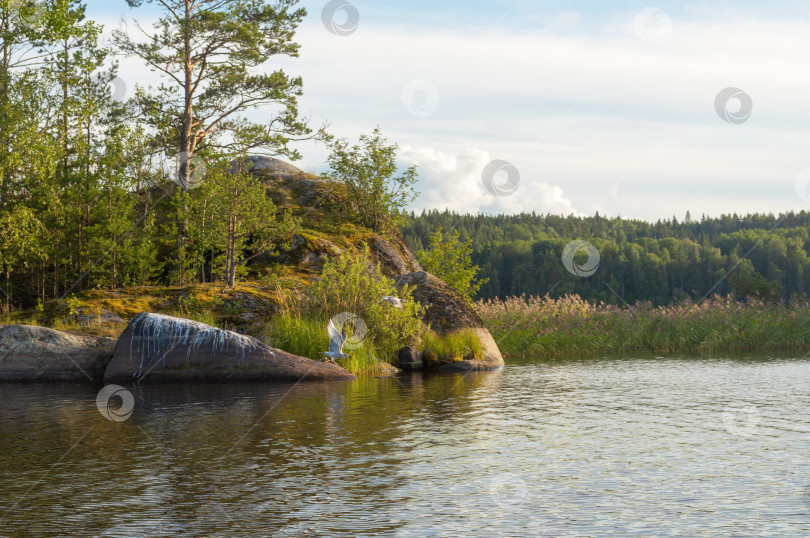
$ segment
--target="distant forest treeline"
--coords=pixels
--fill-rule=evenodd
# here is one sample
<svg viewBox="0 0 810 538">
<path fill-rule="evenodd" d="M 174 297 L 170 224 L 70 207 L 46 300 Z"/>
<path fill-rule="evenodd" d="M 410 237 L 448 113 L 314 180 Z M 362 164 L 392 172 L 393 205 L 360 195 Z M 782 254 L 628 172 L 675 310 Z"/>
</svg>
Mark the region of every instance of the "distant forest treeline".
<svg viewBox="0 0 810 538">
<path fill-rule="evenodd" d="M 402 231 L 409 246 L 416 251 L 427 246 L 429 237 L 439 226 L 446 232 L 458 231 L 462 239 L 472 241 L 472 259 L 481 269 L 480 276 L 490 280 L 481 287 L 479 298 L 505 297 L 523 294 L 557 297 L 575 293 L 589 300 L 617 304 L 649 301 L 658 305 L 717 294 L 759 298 L 770 301 L 789 298 L 796 294 L 807 295 L 810 285 L 810 212 L 788 213 L 779 216 L 758 214 L 740 216 L 736 214 L 693 220 L 688 213 L 682 222 L 674 218 L 653 223 L 598 216 L 581 217 L 528 214 L 509 216 L 461 215 L 451 212 L 428 211 L 419 215 L 411 214 Z M 600 254 L 598 270 L 591 277 L 581 278 L 566 270 L 561 258 L 567 244 L 576 239 L 590 242 Z M 582 251 L 576 261 L 581 265 L 588 256 Z"/>
</svg>

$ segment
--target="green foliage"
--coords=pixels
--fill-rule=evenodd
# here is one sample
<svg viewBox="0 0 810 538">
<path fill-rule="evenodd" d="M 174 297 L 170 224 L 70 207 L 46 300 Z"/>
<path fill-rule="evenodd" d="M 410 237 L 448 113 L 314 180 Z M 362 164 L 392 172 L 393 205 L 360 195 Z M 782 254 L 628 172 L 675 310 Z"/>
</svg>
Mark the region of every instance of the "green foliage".
<svg viewBox="0 0 810 538">
<path fill-rule="evenodd" d="M 329 157 L 330 173 L 333 178 L 343 181 L 349 186 L 354 205 L 353 217 L 362 224 L 378 232 L 403 222 L 402 210 L 415 198 L 414 186 L 417 178 L 416 166 L 409 167 L 396 177 L 398 144 L 389 145 L 378 126 L 371 135 L 362 134 L 359 139 L 360 144 L 351 147 L 346 139 L 334 140 L 331 145 L 332 152 Z"/>
<path fill-rule="evenodd" d="M 729 279 L 734 295 L 738 297 L 751 297 L 763 300 L 774 304 L 780 300 L 780 292 L 781 284 L 774 282 L 768 282 L 761 274 L 757 273 L 750 261 L 743 258 L 738 266 L 733 269 L 730 275 Z"/>
<path fill-rule="evenodd" d="M 310 317 L 305 317 L 287 312 L 274 315 L 266 326 L 263 339 L 267 344 L 290 353 L 316 360 L 321 360 L 322 356 L 320 352 L 328 349 L 329 339 L 326 329 L 326 325 L 323 320 Z M 373 342 L 366 340 L 360 347 L 349 350 L 350 357 L 339 361 L 340 366 L 356 375 L 375 375 L 383 372 L 378 361 L 379 352 Z"/>
<path fill-rule="evenodd" d="M 237 162 L 235 170 L 229 162 L 221 161 L 212 166 L 200 186 L 188 194 L 189 217 L 189 235 L 196 248 L 198 264 L 204 265 L 206 253 L 217 251 L 222 253 L 214 259 L 214 269 L 230 287 L 234 287 L 237 277 L 246 274 L 245 265 L 251 260 L 263 254 L 276 252 L 280 243 L 289 241 L 291 235 L 300 229 L 300 222 L 286 213 L 279 215 L 263 184 L 247 172 L 243 171 Z"/>
<path fill-rule="evenodd" d="M 324 263 L 322 276 L 317 282 L 307 288 L 302 297 L 287 297 L 282 307 L 282 312 L 273 316 L 266 328 L 266 338 L 270 344 L 289 352 L 314 359 L 321 359 L 320 352 L 328 350 L 329 340 L 327 328 L 330 319 L 344 317 L 353 319 L 341 327 L 347 332 L 349 344 L 343 348 L 351 357 L 339 362 L 343 367 L 356 374 L 380 373 L 379 361 L 391 362 L 401 347 L 419 339 L 422 329 L 421 321 L 424 311 L 423 307 L 412 298 L 412 288 L 406 287 L 397 291 L 392 279 L 380 274 L 378 269 L 367 263 L 368 251 L 359 256 L 345 252 Z M 398 295 L 404 304 L 401 310 L 380 299 L 385 295 Z"/>
<path fill-rule="evenodd" d="M 422 266 L 429 272 L 437 276 L 457 291 L 470 303 L 482 285 L 488 282 L 489 278 L 477 279 L 479 268 L 471 262 L 471 240 L 462 241 L 457 230 L 450 234 L 444 234 L 440 226 L 430 237 L 428 250 L 419 250 L 415 254 Z"/>
<path fill-rule="evenodd" d="M 0 209 L 0 268 L 4 272 L 5 287 L 4 308 L 8 310 L 12 299 L 11 280 L 11 269 L 19 264 L 26 268 L 29 263 L 38 261 L 43 256 L 43 246 L 40 240 L 44 234 L 44 228 L 42 224 L 30 210 L 24 207 L 17 207 L 10 211 Z"/>
<path fill-rule="evenodd" d="M 433 353 L 439 360 L 453 360 L 455 361 L 474 358 L 479 359 L 483 358 L 484 350 L 479 339 L 472 330 L 466 329 L 451 333 L 447 335 L 440 335 L 434 331 L 430 330 L 425 332 L 423 342 L 423 350 L 426 355 Z"/>
<path fill-rule="evenodd" d="M 279 0 L 272 2 L 261 0 L 201 0 L 193 2 L 182 0 L 162 0 L 154 2 L 161 12 L 151 31 L 134 37 L 123 31 L 114 32 L 114 40 L 122 53 L 141 59 L 150 68 L 164 76 L 164 83 L 157 89 L 142 90 L 136 97 L 141 120 L 157 131 L 156 146 L 170 156 L 181 153 L 189 160 L 207 146 L 216 150 L 231 153 L 253 149 L 297 159 L 298 152 L 288 147 L 290 140 L 305 138 L 312 132 L 298 116 L 297 99 L 302 93 L 301 77 L 289 77 L 281 68 L 268 73 L 262 68 L 275 56 L 298 56 L 299 45 L 293 40 L 296 29 L 307 12 L 302 8 L 295 9 L 296 0 Z M 264 124 L 249 121 L 244 114 L 258 107 L 266 107 L 273 112 L 272 118 Z M 183 190 L 190 186 L 191 173 L 183 158 L 180 173 Z M 131 7 L 140 6 L 144 0 L 127 0 Z"/>
<path fill-rule="evenodd" d="M 351 313 L 363 320 L 368 328 L 368 339 L 383 354 L 380 359 L 387 360 L 400 348 L 419 335 L 424 307 L 412 298 L 412 287 L 404 287 L 398 291 L 393 280 L 381 274 L 378 268 L 370 265 L 368 261 L 369 256 L 367 251 L 358 256 L 345 252 L 326 262 L 320 279 L 306 290 L 305 311 L 308 315 L 322 320 L 324 333 L 329 318 L 344 312 Z M 380 298 L 389 295 L 397 296 L 402 300 L 403 309 L 396 308 Z"/>
</svg>

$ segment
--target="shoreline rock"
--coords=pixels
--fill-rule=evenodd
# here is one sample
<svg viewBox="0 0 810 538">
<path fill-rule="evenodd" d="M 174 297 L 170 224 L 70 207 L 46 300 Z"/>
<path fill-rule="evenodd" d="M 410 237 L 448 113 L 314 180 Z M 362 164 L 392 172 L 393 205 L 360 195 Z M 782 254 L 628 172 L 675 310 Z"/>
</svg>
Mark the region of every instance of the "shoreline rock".
<svg viewBox="0 0 810 538">
<path fill-rule="evenodd" d="M 113 356 L 104 375 L 104 380 L 217 380 L 324 381 L 356 379 L 353 375 L 336 364 L 324 363 L 293 355 L 265 344 L 254 338 L 193 321 L 159 314 L 145 313 L 133 318 L 119 339 Z"/>
<path fill-rule="evenodd" d="M 408 285 L 414 286 L 413 297 L 427 308 L 423 322 L 440 335 L 446 336 L 462 330 L 473 330 L 484 350 L 484 356 L 479 359 L 468 359 L 441 364 L 434 369 L 441 371 L 485 371 L 498 369 L 504 366 L 504 359 L 495 341 L 479 316 L 461 295 L 437 277 L 424 271 L 404 274 L 395 280 L 398 288 Z M 427 368 L 426 364 L 431 361 L 424 361 L 423 368 Z"/>
<path fill-rule="evenodd" d="M 76 380 L 101 381 L 107 366 L 112 358 L 116 343 L 115 339 L 88 335 L 80 335 L 37 326 L 19 325 L 0 326 L 0 381 L 71 381 Z"/>
<path fill-rule="evenodd" d="M 439 366 L 438 371 L 451 372 L 486 371 L 499 369 L 503 367 L 505 363 L 504 359 L 494 339 L 486 328 L 470 328 L 476 335 L 484 350 L 484 356 L 480 359 L 467 359 L 446 364 Z"/>
</svg>

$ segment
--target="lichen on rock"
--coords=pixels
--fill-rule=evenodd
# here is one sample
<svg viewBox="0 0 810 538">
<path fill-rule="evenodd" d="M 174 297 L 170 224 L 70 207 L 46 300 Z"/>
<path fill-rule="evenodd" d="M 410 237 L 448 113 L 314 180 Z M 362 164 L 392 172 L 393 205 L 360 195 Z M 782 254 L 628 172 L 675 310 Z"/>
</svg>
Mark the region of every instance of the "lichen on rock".
<svg viewBox="0 0 810 538">
<path fill-rule="evenodd" d="M 133 318 L 119 339 L 114 356 L 105 373 L 105 379 L 157 380 L 162 379 L 257 379 L 285 381 L 319 381 L 353 379 L 353 375 L 336 365 L 318 362 L 273 348 L 252 337 L 221 329 L 190 320 L 152 313 L 144 313 Z"/>
</svg>

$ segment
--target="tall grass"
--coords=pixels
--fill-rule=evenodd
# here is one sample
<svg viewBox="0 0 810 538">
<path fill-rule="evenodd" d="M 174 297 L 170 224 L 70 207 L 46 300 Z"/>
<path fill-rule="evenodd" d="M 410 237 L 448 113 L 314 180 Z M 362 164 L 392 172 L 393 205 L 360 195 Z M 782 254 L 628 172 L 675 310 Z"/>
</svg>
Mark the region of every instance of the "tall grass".
<svg viewBox="0 0 810 538">
<path fill-rule="evenodd" d="M 422 347 L 426 357 L 431 357 L 440 362 L 460 361 L 466 359 L 482 359 L 484 352 L 483 346 L 477 336 L 470 330 L 463 330 L 452 333 L 448 335 L 440 335 L 431 330 L 426 330 L 423 336 L 423 343 Z"/>
<path fill-rule="evenodd" d="M 643 351 L 664 353 L 675 352 L 706 352 L 778 349 L 810 349 L 810 300 L 798 297 L 789 303 L 767 304 L 757 300 L 739 301 L 729 297 L 714 297 L 696 304 L 688 301 L 659 307 L 646 303 L 622 307 L 604 304 L 593 305 L 577 296 L 566 296 L 560 299 L 521 296 L 500 300 L 478 301 L 475 306 L 503 353 L 513 356 L 578 354 L 583 353 L 617 353 Z"/>
<path fill-rule="evenodd" d="M 347 251 L 326 261 L 320 278 L 302 291 L 283 289 L 277 286 L 276 295 L 279 302 L 279 312 L 272 317 L 265 329 L 265 340 L 273 346 L 295 354 L 321 360 L 320 352 L 328 350 L 329 338 L 326 325 L 333 316 L 341 315 L 362 320 L 367 329 L 357 347 L 343 347 L 350 357 L 338 363 L 356 375 L 381 374 L 386 368 L 380 361 L 388 363 L 395 361 L 397 349 L 419 338 L 422 328 L 423 306 L 412 298 L 412 289 L 407 287 L 398 290 L 393 279 L 382 275 L 378 266 L 369 266 L 367 260 L 369 255 L 366 247 L 365 255 L 357 256 Z M 403 308 L 396 308 L 380 298 L 397 294 L 403 302 Z M 349 322 L 342 327 L 351 338 L 353 328 Z"/>
<path fill-rule="evenodd" d="M 274 316 L 266 326 L 262 338 L 267 344 L 290 353 L 319 361 L 324 357 L 319 353 L 327 350 L 329 345 L 329 337 L 326 329 L 328 320 L 317 319 L 289 313 L 281 313 Z M 344 352 L 348 353 L 351 357 L 337 361 L 340 366 L 356 375 L 376 375 L 384 372 L 378 360 L 386 360 L 390 358 L 378 349 L 371 340 L 365 339 L 360 343 L 359 347 L 350 349 L 344 347 Z"/>
</svg>

